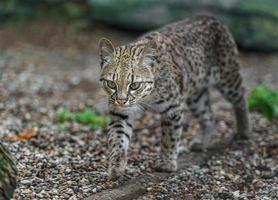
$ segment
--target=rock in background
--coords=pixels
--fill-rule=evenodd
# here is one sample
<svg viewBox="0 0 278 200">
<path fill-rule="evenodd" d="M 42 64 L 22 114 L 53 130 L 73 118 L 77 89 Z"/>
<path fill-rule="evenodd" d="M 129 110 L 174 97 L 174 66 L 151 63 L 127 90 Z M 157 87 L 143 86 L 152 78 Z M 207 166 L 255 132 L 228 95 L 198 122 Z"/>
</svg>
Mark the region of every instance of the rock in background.
<svg viewBox="0 0 278 200">
<path fill-rule="evenodd" d="M 88 0 L 89 5 L 91 5 L 93 19 L 103 22 L 134 30 L 144 31 L 156 28 L 162 25 L 194 15 L 199 14 L 210 14 L 215 16 L 229 26 L 229 27 L 240 46 L 248 49 L 264 51 L 278 51 L 278 0 L 193 0 L 123 0 L 119 1 L 115 0 Z"/>
<path fill-rule="evenodd" d="M 120 0 L 52 0 L 43 0 L 39 1 L 35 0 L 2 0 L 0 3 L 0 23 L 22 20 L 31 20 L 40 18 L 57 19 L 72 23 L 78 28 L 94 27 L 91 22 L 98 21 L 137 31 L 144 31 L 153 29 L 168 23 L 198 14 L 209 14 L 215 16 L 228 25 L 240 46 L 251 50 L 268 51 L 278 51 L 278 0 Z"/>
</svg>

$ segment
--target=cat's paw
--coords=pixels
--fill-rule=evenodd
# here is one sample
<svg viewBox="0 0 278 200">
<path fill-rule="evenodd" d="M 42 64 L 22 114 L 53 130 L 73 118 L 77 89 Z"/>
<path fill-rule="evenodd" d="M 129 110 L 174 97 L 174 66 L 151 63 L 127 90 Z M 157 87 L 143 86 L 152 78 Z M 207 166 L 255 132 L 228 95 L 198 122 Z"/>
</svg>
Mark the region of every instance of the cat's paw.
<svg viewBox="0 0 278 200">
<path fill-rule="evenodd" d="M 125 170 L 124 168 L 120 167 L 110 167 L 108 170 L 108 174 L 109 180 L 114 181 L 116 180 L 124 174 Z"/>
<path fill-rule="evenodd" d="M 203 151 L 217 148 L 216 140 L 215 139 L 215 135 L 213 134 L 208 134 L 204 136 L 205 135 L 199 134 L 189 143 L 189 149 L 192 151 L 199 152 Z"/>
<path fill-rule="evenodd" d="M 251 131 L 249 127 L 245 127 L 237 131 L 237 134 L 235 134 L 235 139 L 238 140 L 245 140 L 249 139 Z"/>
<path fill-rule="evenodd" d="M 189 148 L 192 152 L 193 151 L 199 152 L 205 150 L 205 146 L 203 137 L 202 137 L 198 135 L 189 143 Z"/>
<path fill-rule="evenodd" d="M 158 159 L 155 164 L 155 167 L 154 167 L 156 171 L 161 172 L 173 172 L 177 171 L 177 161 L 175 160 L 168 160 Z"/>
<path fill-rule="evenodd" d="M 198 138 L 194 138 L 189 144 L 189 149 L 192 151 L 199 152 L 204 150 L 204 146 L 203 141 Z"/>
</svg>

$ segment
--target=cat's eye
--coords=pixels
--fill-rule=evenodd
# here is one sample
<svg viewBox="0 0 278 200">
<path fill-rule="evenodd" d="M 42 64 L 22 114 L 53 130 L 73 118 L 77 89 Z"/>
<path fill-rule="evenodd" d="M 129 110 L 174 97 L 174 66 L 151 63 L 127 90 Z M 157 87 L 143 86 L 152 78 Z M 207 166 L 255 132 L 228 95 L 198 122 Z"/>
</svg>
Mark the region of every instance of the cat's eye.
<svg viewBox="0 0 278 200">
<path fill-rule="evenodd" d="M 106 80 L 106 83 L 108 87 L 115 90 L 117 86 L 116 85 L 113 81 Z"/>
<path fill-rule="evenodd" d="M 135 82 L 131 84 L 130 87 L 131 90 L 136 90 L 140 88 L 141 84 L 140 82 Z"/>
</svg>

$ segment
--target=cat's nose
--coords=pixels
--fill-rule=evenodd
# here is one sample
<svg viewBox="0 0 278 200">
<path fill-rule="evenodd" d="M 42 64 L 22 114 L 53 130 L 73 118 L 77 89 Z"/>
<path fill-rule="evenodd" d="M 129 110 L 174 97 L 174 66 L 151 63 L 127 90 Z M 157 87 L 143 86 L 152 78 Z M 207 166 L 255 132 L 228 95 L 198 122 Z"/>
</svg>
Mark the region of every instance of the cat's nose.
<svg viewBox="0 0 278 200">
<path fill-rule="evenodd" d="M 115 104 L 119 106 L 121 106 L 125 105 L 125 104 L 127 101 L 127 99 L 117 99 L 116 101 L 115 99 Z"/>
</svg>

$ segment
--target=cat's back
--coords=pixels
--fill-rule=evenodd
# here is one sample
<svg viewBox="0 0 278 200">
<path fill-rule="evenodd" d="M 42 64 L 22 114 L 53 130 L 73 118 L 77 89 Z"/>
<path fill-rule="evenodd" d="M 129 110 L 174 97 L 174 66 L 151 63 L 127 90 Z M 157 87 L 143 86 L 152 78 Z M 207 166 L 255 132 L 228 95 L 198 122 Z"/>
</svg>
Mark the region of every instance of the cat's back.
<svg viewBox="0 0 278 200">
<path fill-rule="evenodd" d="M 158 33 L 164 38 L 164 42 L 171 41 L 167 43 L 170 44 L 176 48 L 180 48 L 181 50 L 187 47 L 197 47 L 202 49 L 206 51 L 211 50 L 220 43 L 227 48 L 234 49 L 236 48 L 236 46 L 233 38 L 227 27 L 221 22 L 214 17 L 210 16 L 197 16 L 185 19 L 177 22 L 171 23 L 162 27 L 159 29 L 150 32 L 144 35 L 139 39 L 155 39 Z"/>
<path fill-rule="evenodd" d="M 215 18 L 211 16 L 195 16 L 197 17 L 190 18 L 167 25 L 158 30 L 159 34 L 160 33 L 174 42 L 176 46 L 196 46 L 210 49 L 223 37 L 225 36 L 227 41 L 233 42 L 231 35 L 226 27 L 219 21 Z"/>
<path fill-rule="evenodd" d="M 159 32 L 165 35 L 176 34 L 174 33 L 188 34 L 198 32 L 200 32 L 207 31 L 212 25 L 214 29 L 215 28 L 219 29 L 222 23 L 212 16 L 194 16 L 196 17 L 186 18 L 186 19 L 171 23 L 164 26 L 157 30 Z"/>
</svg>

